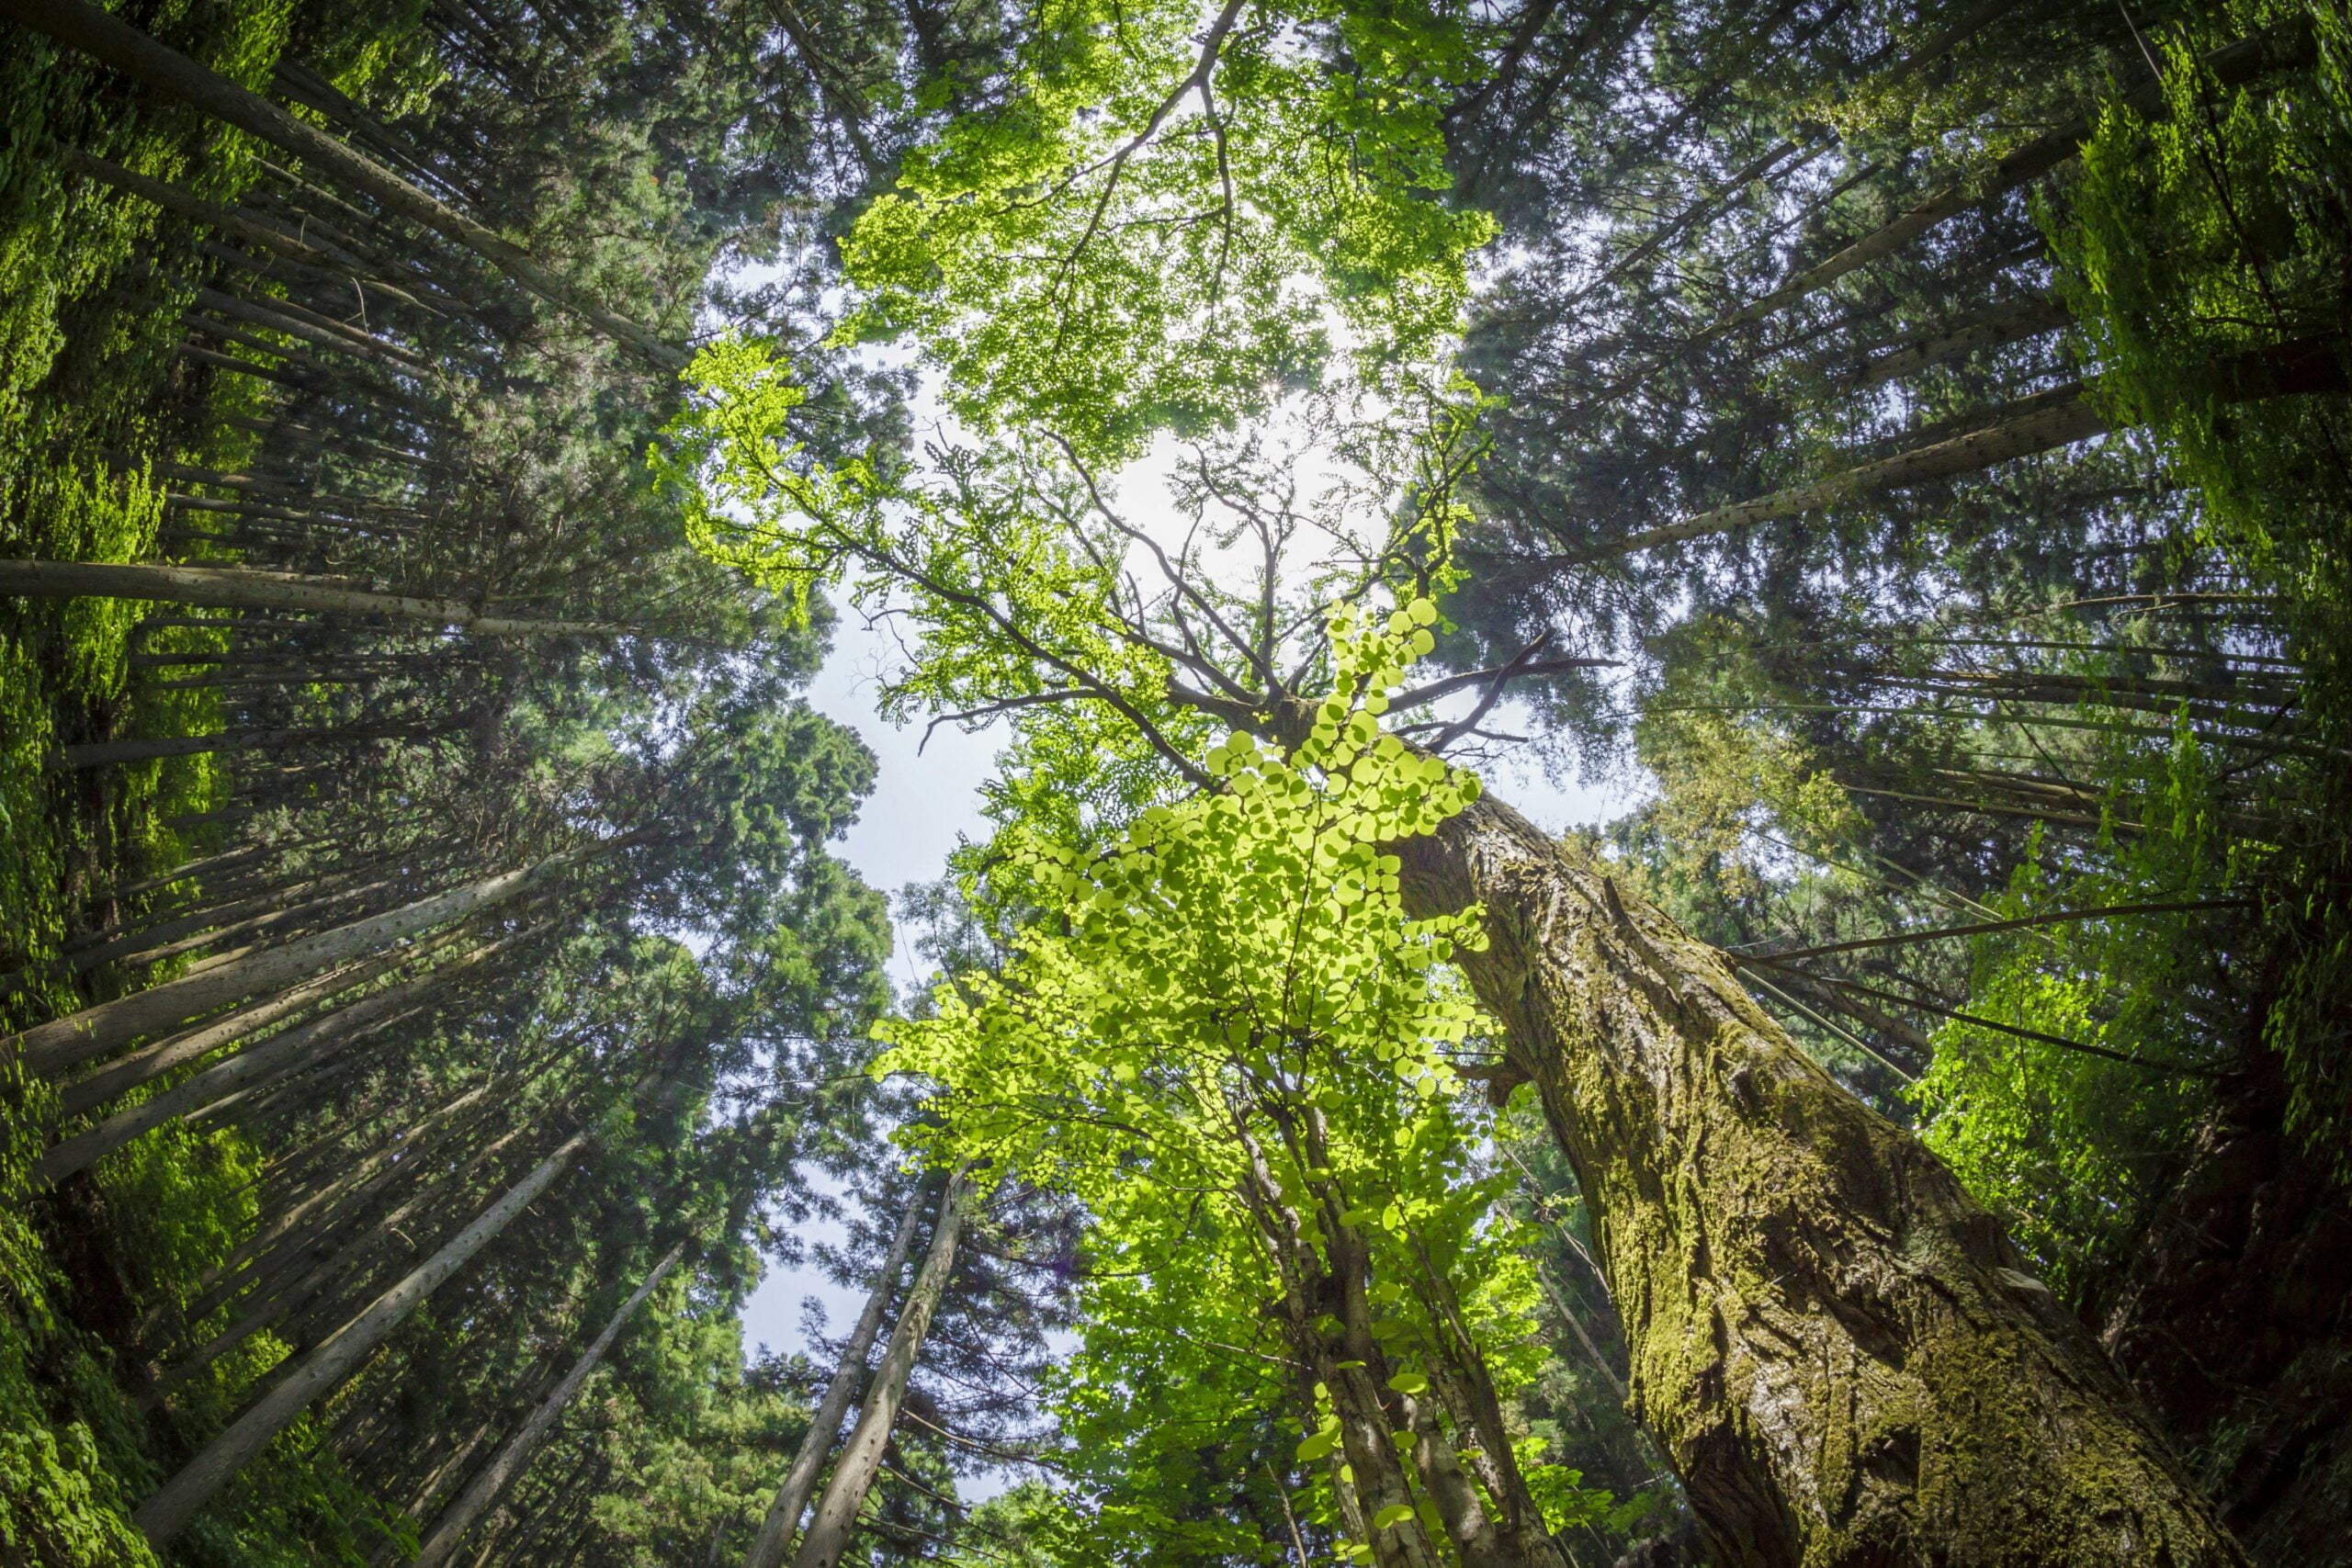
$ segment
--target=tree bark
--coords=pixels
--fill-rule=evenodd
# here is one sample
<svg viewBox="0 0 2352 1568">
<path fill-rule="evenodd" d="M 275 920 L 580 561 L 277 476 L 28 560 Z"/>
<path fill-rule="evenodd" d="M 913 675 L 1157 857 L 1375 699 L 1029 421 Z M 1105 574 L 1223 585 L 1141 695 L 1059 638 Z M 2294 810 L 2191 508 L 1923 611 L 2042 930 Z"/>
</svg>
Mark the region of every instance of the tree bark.
<svg viewBox="0 0 2352 1568">
<path fill-rule="evenodd" d="M 2080 118 L 2030 141 L 1996 163 L 1979 182 L 1957 181 L 1936 189 L 1882 228 L 1860 238 L 1739 310 L 1705 335 L 1760 321 L 1855 270 L 1891 254 L 1960 212 L 1996 201 L 2004 194 L 2040 178 L 2075 157 L 2093 129 L 2089 118 Z M 2313 39 L 2308 22 L 2288 24 L 2205 55 L 2200 64 L 2225 84 L 2239 84 L 2268 72 L 2306 63 L 2313 57 Z M 2117 106 L 2142 115 L 2163 114 L 2166 107 L 2162 83 L 2149 82 L 2121 96 Z"/>
<path fill-rule="evenodd" d="M 312 745 L 338 745 L 381 740 L 421 740 L 461 728 L 457 723 L 432 726 L 382 725 L 320 729 L 260 729 L 223 731 L 199 735 L 124 739 L 68 745 L 62 750 L 62 761 L 66 768 L 74 770 L 120 763 L 132 763 L 184 756 Z"/>
<path fill-rule="evenodd" d="M 854 1521 L 877 1472 L 920 1350 L 952 1270 L 970 1182 L 960 1168 L 949 1180 L 942 1195 L 932 1241 L 894 1328 L 882 1361 L 796 1556 L 794 1568 L 836 1568 L 848 1544 Z"/>
<path fill-rule="evenodd" d="M 412 1568 L 442 1568 L 450 1562 L 466 1532 L 532 1458 L 552 1426 L 599 1364 L 615 1339 L 648 1297 L 684 1258 L 686 1243 L 681 1240 L 658 1263 L 638 1288 L 620 1306 L 560 1381 L 440 1517 L 423 1542 Z"/>
<path fill-rule="evenodd" d="M 547 270 L 525 251 L 333 137 L 153 39 L 130 25 L 81 0 L 0 0 L 0 16 L 96 60 L 132 81 L 181 100 L 281 150 L 380 204 L 386 210 L 436 232 L 489 261 L 533 293 L 581 317 L 608 336 L 638 349 L 664 369 L 683 368 L 685 355 L 642 326 L 612 312 Z"/>
<path fill-rule="evenodd" d="M 1430 836 L 1398 843 L 1408 909 L 1421 916 L 1483 903 L 1490 945 L 1458 956 L 1483 1005 L 1506 1025 L 1509 1075 L 1531 1079 L 1591 1207 L 1603 1267 L 1631 1347 L 1633 1405 L 1677 1465 L 1718 1562 L 1729 1568 L 1825 1568 L 1914 1562 L 2079 1565 L 2245 1563 L 2097 1346 L 2021 1262 L 1999 1226 L 1915 1138 L 1871 1112 L 1801 1052 L 1741 988 L 1719 957 L 1498 802 L 1482 798 Z"/>
<path fill-rule="evenodd" d="M 426 1296 L 475 1256 L 552 1184 L 591 1136 L 585 1130 L 575 1134 L 435 1254 L 317 1346 L 139 1507 L 132 1520 L 158 1549 L 179 1533 L 195 1513 L 275 1436 L 359 1366 Z"/>
<path fill-rule="evenodd" d="M 1855 466 L 1823 479 L 1700 513 L 1671 524 L 1634 533 L 1569 558 L 1584 560 L 1627 554 L 1816 511 L 1875 490 L 1916 484 L 1976 471 L 2003 462 L 2066 446 L 2109 430 L 2112 423 L 2076 383 L 2028 400 L 2021 409 L 1988 427 Z"/>
<path fill-rule="evenodd" d="M 537 620 L 485 614 L 481 606 L 462 600 L 408 595 L 356 589 L 340 579 L 241 568 L 0 559 L 0 593 L 40 597 L 108 597 L 232 608 L 278 608 L 318 613 L 379 615 L 486 635 L 609 636 L 618 628 L 594 623 Z"/>
<path fill-rule="evenodd" d="M 34 1181 L 51 1186 L 81 1170 L 155 1127 L 190 1114 L 252 1083 L 300 1069 L 410 1014 L 435 991 L 514 945 L 515 938 L 486 943 L 455 960 L 288 1030 L 113 1116 L 46 1151 L 35 1166 Z"/>
<path fill-rule="evenodd" d="M 197 305 L 220 317 L 286 333 L 325 348 L 352 355 L 412 376 L 432 377 L 435 367 L 400 345 L 339 323 L 320 325 L 277 306 L 277 301 L 263 302 L 245 299 L 206 286 L 197 290 Z"/>
<path fill-rule="evenodd" d="M 265 1260 L 281 1243 L 295 1245 L 312 1233 L 304 1223 L 322 1211 L 329 1220 L 347 1211 L 357 1211 L 376 1196 L 395 1165 L 415 1156 L 442 1127 L 482 1102 L 491 1088 L 487 1083 L 469 1090 L 411 1126 L 401 1129 L 371 1153 L 294 1201 L 274 1209 L 265 1203 L 263 1219 L 254 1233 L 198 1279 L 204 1292 L 184 1313 L 185 1321 L 197 1322 L 231 1299 L 259 1271 L 255 1259 Z M 163 1309 L 157 1308 L 141 1323 L 142 1339 L 163 1319 Z M 332 1223 L 319 1228 L 332 1230 Z"/>
<path fill-rule="evenodd" d="M 910 1198 L 886 1258 L 800 1445 L 749 1550 L 745 1568 L 779 1568 L 813 1491 L 818 1475 L 866 1372 L 868 1357 L 891 1299 L 895 1296 L 912 1244 L 921 1208 L 920 1192 Z"/>
<path fill-rule="evenodd" d="M 281 1021 L 311 1004 L 378 977 L 405 960 L 405 953 L 385 953 L 356 967 L 336 969 L 314 980 L 242 1007 L 219 1019 L 166 1038 L 119 1060 L 99 1072 L 63 1088 L 60 1092 L 60 1113 L 68 1117 L 82 1115 L 125 1092 L 253 1032 Z"/>
<path fill-rule="evenodd" d="M 609 840 L 548 857 L 532 866 L 504 873 L 223 964 L 28 1029 L 8 1041 L 27 1068 L 49 1077 L 138 1038 L 259 992 L 295 984 L 322 970 L 359 958 L 434 927 L 510 901 L 622 841 Z"/>
</svg>

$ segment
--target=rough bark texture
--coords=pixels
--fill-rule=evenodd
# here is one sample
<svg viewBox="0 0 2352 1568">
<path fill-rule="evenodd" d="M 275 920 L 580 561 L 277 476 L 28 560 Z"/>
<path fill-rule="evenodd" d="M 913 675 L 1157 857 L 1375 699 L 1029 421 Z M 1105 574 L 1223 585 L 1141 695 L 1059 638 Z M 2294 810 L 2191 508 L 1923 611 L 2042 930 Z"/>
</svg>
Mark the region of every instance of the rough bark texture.
<svg viewBox="0 0 2352 1568">
<path fill-rule="evenodd" d="M 1626 1326 L 1634 1412 L 1667 1446 L 1723 1568 L 1883 1564 L 2241 1564 L 2246 1561 L 2187 1479 L 2098 1345 L 2021 1263 L 1998 1224 L 1919 1143 L 1845 1092 L 1756 1007 L 1714 953 L 1569 855 L 1508 807 L 1482 799 L 1430 837 L 1400 843 L 1407 905 L 1420 915 L 1483 902 L 1492 945 L 1461 959 L 1482 1003 L 1506 1025 L 1511 1070 L 1532 1080 L 1591 1206 L 1605 1273 Z"/>
<path fill-rule="evenodd" d="M 837 1568 L 848 1545 L 855 1518 L 876 1475 L 920 1349 L 951 1273 L 970 1184 L 960 1168 L 950 1179 L 942 1197 L 931 1243 L 897 1323 L 857 1421 L 844 1445 L 795 1560 L 795 1568 Z"/>
<path fill-rule="evenodd" d="M 865 1375 L 868 1359 L 910 1251 L 922 1207 L 919 1193 L 910 1199 L 888 1254 L 797 1451 L 747 1554 L 746 1568 L 779 1568 L 813 1491 L 818 1475 Z"/>
</svg>

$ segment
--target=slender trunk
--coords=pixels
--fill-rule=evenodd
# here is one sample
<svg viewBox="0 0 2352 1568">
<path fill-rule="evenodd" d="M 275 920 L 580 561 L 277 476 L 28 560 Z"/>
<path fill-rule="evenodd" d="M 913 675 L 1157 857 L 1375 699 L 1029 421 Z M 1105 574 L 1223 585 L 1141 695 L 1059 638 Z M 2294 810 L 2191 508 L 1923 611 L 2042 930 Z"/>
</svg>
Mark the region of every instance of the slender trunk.
<svg viewBox="0 0 2352 1568">
<path fill-rule="evenodd" d="M 313 1003 L 371 981 L 417 955 L 406 951 L 382 954 L 357 966 L 336 969 L 316 979 L 238 1009 L 220 1019 L 169 1037 L 133 1053 L 87 1078 L 71 1084 L 60 1091 L 60 1112 L 68 1117 L 81 1115 L 140 1085 L 288 1017 Z"/>
<path fill-rule="evenodd" d="M 960 1168 L 944 1186 L 929 1249 L 899 1314 L 879 1368 L 795 1558 L 795 1568 L 836 1568 L 845 1551 L 855 1519 L 876 1476 L 922 1343 L 952 1271 L 970 1183 Z"/>
<path fill-rule="evenodd" d="M 1703 512 L 1668 525 L 1635 532 L 1573 558 L 1579 560 L 1627 554 L 1817 511 L 1875 490 L 1917 484 L 1974 471 L 2005 461 L 2066 446 L 2110 429 L 2110 421 L 2075 384 L 2029 399 L 2019 411 L 1986 427 L 1855 466 L 1826 479 Z"/>
<path fill-rule="evenodd" d="M 204 1292 L 185 1312 L 187 1321 L 198 1321 L 237 1294 L 258 1270 L 247 1266 L 271 1253 L 282 1243 L 295 1245 L 312 1231 L 304 1223 L 323 1210 L 329 1217 L 357 1210 L 377 1196 L 391 1165 L 414 1156 L 441 1128 L 482 1102 L 491 1089 L 486 1083 L 469 1091 L 389 1139 L 374 1152 L 299 1198 L 276 1208 L 264 1207 L 266 1217 L 254 1233 L 197 1280 Z M 141 1324 L 141 1338 L 145 1340 L 163 1321 L 164 1309 L 159 1305 Z M 332 1231 L 331 1221 L 320 1228 Z"/>
<path fill-rule="evenodd" d="M 1463 1568 L 1526 1568 L 1528 1558 L 1503 1551 L 1496 1525 L 1463 1467 L 1453 1441 L 1439 1419 L 1433 1401 L 1399 1394 L 1406 1430 L 1411 1433 L 1413 1462 Z"/>
<path fill-rule="evenodd" d="M 187 604 L 222 608 L 253 607 L 386 617 L 487 635 L 586 636 L 609 634 L 617 628 L 595 623 L 542 620 L 486 614 L 478 604 L 465 601 L 359 590 L 340 579 L 236 568 L 0 559 L 0 593 L 43 597 L 107 597 Z"/>
<path fill-rule="evenodd" d="M 481 193 L 460 188 L 447 174 L 430 165 L 413 146 L 299 60 L 283 56 L 274 65 L 272 85 L 280 94 L 322 114 L 339 125 L 354 141 L 367 143 L 389 162 L 404 166 L 411 175 L 442 186 L 450 194 L 479 202 Z"/>
<path fill-rule="evenodd" d="M 205 225 L 243 243 L 313 265 L 364 268 L 358 258 L 336 252 L 272 219 L 261 215 L 235 212 L 210 203 L 176 186 L 147 176 L 76 148 L 60 144 L 53 151 L 61 164 L 73 172 L 138 197 L 172 214 Z"/>
<path fill-rule="evenodd" d="M 1392 1424 L 1384 1403 L 1385 1357 L 1370 1333 L 1361 1269 L 1363 1247 L 1345 1226 L 1323 1225 L 1324 1248 L 1317 1248 L 1306 1215 L 1286 1197 L 1258 1139 L 1244 1126 L 1236 1129 L 1250 1166 L 1241 1194 L 1280 1272 L 1284 1328 L 1295 1356 L 1322 1385 L 1339 1426 L 1340 1442 L 1334 1454 L 1349 1533 L 1370 1549 L 1373 1568 L 1438 1568 L 1437 1553 L 1412 1504 L 1411 1488 L 1394 1446 Z M 1401 1506 L 1404 1516 L 1385 1527 L 1374 1522 Z M 1327 1332 L 1321 1322 L 1327 1313 L 1340 1325 L 1337 1334 Z M 1302 1412 L 1312 1424 L 1315 1400 L 1306 1393 Z M 1327 1222 L 1340 1211 L 1325 1203 Z M 1311 1156 L 1301 1164 L 1322 1164 Z"/>
<path fill-rule="evenodd" d="M 449 921 L 504 904 L 624 841 L 616 840 L 553 855 L 529 867 L 507 872 L 223 964 L 28 1029 L 8 1041 L 25 1066 L 44 1077 L 53 1077 L 80 1063 L 119 1049 L 133 1040 L 254 994 L 292 985 L 330 967 L 357 959 Z"/>
<path fill-rule="evenodd" d="M 395 1239 L 413 1253 L 418 1245 L 408 1235 L 411 1225 L 425 1231 L 437 1200 L 445 1210 L 460 1201 L 471 1180 L 511 1145 L 526 1135 L 526 1127 L 514 1127 L 472 1153 L 457 1171 L 421 1190 L 363 1228 L 356 1225 L 356 1205 L 335 1216 L 345 1224 L 320 1227 L 300 1246 L 281 1249 L 258 1274 L 255 1286 L 239 1318 L 170 1369 L 157 1382 L 153 1393 L 160 1399 L 260 1330 L 305 1311 L 316 1315 L 322 1300 L 331 1308 L 335 1299 L 329 1293 L 348 1277 L 365 1280 L 368 1269 Z M 322 1258 L 346 1228 L 358 1232 Z M 420 1172 L 419 1180 L 430 1180 L 430 1172 Z M 300 1344 L 300 1333 L 286 1336 Z"/>
<path fill-rule="evenodd" d="M 0 16 L 96 60 L 136 83 L 180 100 L 293 155 L 404 219 L 418 223 L 489 261 L 527 289 L 571 312 L 667 369 L 682 368 L 685 355 L 640 325 L 607 310 L 546 269 L 522 249 L 325 133 L 83 0 L 0 0 Z"/>
<path fill-rule="evenodd" d="M 137 1509 L 132 1520 L 159 1549 L 176 1536 L 196 1512 L 272 1438 L 357 1368 L 425 1297 L 475 1256 L 550 1186 L 591 1136 L 584 1131 L 575 1134 L 424 1263 L 381 1294 L 369 1306 L 304 1355 L 257 1400 Z"/>
<path fill-rule="evenodd" d="M 1435 1263 L 1428 1248 L 1416 1237 L 1415 1246 L 1427 1281 L 1426 1291 L 1450 1342 L 1444 1354 L 1427 1369 L 1435 1396 L 1450 1415 L 1466 1448 L 1465 1457 L 1495 1505 L 1494 1535 L 1507 1561 L 1552 1568 L 1558 1562 L 1540 1511 L 1528 1490 L 1485 1359 L 1463 1316 L 1453 1282 Z"/>
<path fill-rule="evenodd" d="M 413 1013 L 433 992 L 513 947 L 521 937 L 485 944 L 455 960 L 287 1031 L 131 1107 L 46 1151 L 36 1164 L 34 1180 L 42 1185 L 55 1185 L 155 1127 L 188 1115 L 249 1085 L 300 1070 Z"/>
<path fill-rule="evenodd" d="M 1857 465 L 1823 479 L 1708 511 L 1551 560 L 1569 564 L 1623 555 L 1818 511 L 1882 489 L 1905 487 L 1953 477 L 2075 443 L 2115 427 L 2086 385 L 2071 382 L 1999 411 L 1996 423 Z M 2274 397 L 2344 390 L 2346 373 L 2331 340 L 2301 339 L 2229 359 L 2214 367 L 2214 388 L 2224 401 L 2251 401 Z"/>
<path fill-rule="evenodd" d="M 1986 348 L 1997 347 L 2051 332 L 2068 324 L 2072 318 L 2063 303 L 2048 295 L 2030 294 L 2016 300 L 1975 313 L 1958 322 L 1949 324 L 1934 336 L 1919 336 L 1904 345 L 1854 366 L 1835 379 L 1845 387 L 1871 388 L 1899 380 L 1926 369 Z"/>
<path fill-rule="evenodd" d="M 241 321 L 289 335 L 332 350 L 352 355 L 409 376 L 433 376 L 435 367 L 399 345 L 352 328 L 317 324 L 278 306 L 278 301 L 252 301 L 206 286 L 196 290 L 197 304 L 222 319 Z"/>
<path fill-rule="evenodd" d="M 191 736 L 127 739 L 68 745 L 62 751 L 62 763 L 68 770 L 145 761 L 183 756 L 276 749 L 306 744 L 342 744 L 393 739 L 419 740 L 447 733 L 458 726 L 447 723 L 439 726 L 386 725 L 322 729 L 264 729 L 226 731 Z"/>
<path fill-rule="evenodd" d="M 322 836 L 295 840 L 285 843 L 252 843 L 226 850 L 200 859 L 185 862 L 165 870 L 126 884 L 114 890 L 116 898 L 126 898 L 193 879 L 209 877 L 216 874 L 242 874 L 250 868 L 246 863 L 277 852 L 311 847 L 325 840 Z M 154 656 L 133 656 L 130 662 L 133 667 Z"/>
<path fill-rule="evenodd" d="M 1998 1225 L 1914 1136 L 1877 1117 L 1810 1061 L 1747 995 L 1720 958 L 1498 803 L 1482 798 L 1429 837 L 1398 843 L 1408 907 L 1419 915 L 1483 903 L 1490 945 L 1459 959 L 1483 1004 L 1505 1024 L 1510 1072 L 1532 1081 L 1592 1211 L 1603 1266 L 1631 1347 L 1634 1410 L 1666 1445 L 1720 1563 L 1793 1568 L 1917 1561 L 2053 1564 L 2245 1564 L 2097 1346 L 2021 1262 Z"/>
<path fill-rule="evenodd" d="M 1959 180 L 1933 191 L 1888 223 L 1849 244 L 1730 317 L 1707 334 L 1762 320 L 1853 271 L 1892 254 L 1937 226 L 1968 209 L 1996 201 L 2006 193 L 2038 179 L 2072 159 L 2091 132 L 2091 120 L 2078 118 L 2038 138 L 2000 160 L 1980 181 Z M 2200 64 L 2225 84 L 2243 83 L 2265 73 L 2309 62 L 2314 51 L 2309 23 L 2286 25 L 2206 55 Z M 2143 115 L 2165 113 L 2166 102 L 2161 82 L 2150 82 L 2120 96 L 2118 106 Z"/>
<path fill-rule="evenodd" d="M 659 1284 L 682 1259 L 687 1244 L 683 1240 L 671 1249 L 613 1315 L 560 1381 L 435 1524 L 414 1560 L 413 1568 L 441 1568 L 452 1559 L 464 1534 L 529 1461 L 557 1419 L 594 1371 L 618 1334 Z"/>
<path fill-rule="evenodd" d="M 112 962 L 139 960 L 150 963 L 254 931 L 258 920 L 282 919 L 298 912 L 381 889 L 383 882 L 349 888 L 351 879 L 385 864 L 392 856 L 386 855 L 307 875 L 303 880 L 272 886 L 186 910 L 131 929 L 117 926 L 68 945 L 62 953 L 67 966 L 82 974 Z"/>
<path fill-rule="evenodd" d="M 797 1453 L 762 1523 L 747 1555 L 746 1568 L 779 1568 L 812 1493 L 819 1473 L 867 1371 L 868 1357 L 891 1299 L 895 1296 L 914 1236 L 922 1205 L 920 1189 L 909 1200 L 887 1256 Z"/>
</svg>

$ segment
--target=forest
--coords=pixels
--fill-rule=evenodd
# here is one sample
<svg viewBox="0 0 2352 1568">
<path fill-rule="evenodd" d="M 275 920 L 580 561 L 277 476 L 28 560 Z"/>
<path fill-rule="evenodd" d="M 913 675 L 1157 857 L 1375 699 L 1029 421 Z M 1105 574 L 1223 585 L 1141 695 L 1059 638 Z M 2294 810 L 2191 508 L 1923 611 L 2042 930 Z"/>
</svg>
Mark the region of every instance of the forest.
<svg viewBox="0 0 2352 1568">
<path fill-rule="evenodd" d="M 1937 1568 L 2352 1564 L 2352 4 L 2308 0 L 0 0 L 0 1565 L 951 1568 Z M 973 829 L 926 881 L 871 886 L 844 850 L 878 776 L 857 721 L 972 737 L 994 756 Z M 778 1269 L 824 1278 L 846 1303 L 776 1348 L 746 1335 L 745 1302 Z M 889 652 L 864 714 L 811 697 L 852 633 Z"/>
</svg>

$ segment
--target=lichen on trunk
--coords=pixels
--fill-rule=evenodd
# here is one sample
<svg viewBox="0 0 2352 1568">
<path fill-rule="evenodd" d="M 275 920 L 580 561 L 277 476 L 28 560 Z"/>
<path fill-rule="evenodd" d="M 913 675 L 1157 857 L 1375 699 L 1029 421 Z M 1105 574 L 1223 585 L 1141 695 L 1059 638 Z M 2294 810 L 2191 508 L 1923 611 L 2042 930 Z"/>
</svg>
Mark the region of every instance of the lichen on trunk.
<svg viewBox="0 0 2352 1568">
<path fill-rule="evenodd" d="M 1632 1350 L 1632 1405 L 1673 1458 L 1719 1564 L 1767 1568 L 1893 1563 L 2241 1564 L 2246 1560 L 2189 1483 L 2098 1346 L 2034 1277 L 1996 1221 L 1922 1145 L 1845 1091 L 1754 1004 L 1716 953 L 1498 803 L 1482 798 L 1430 836 L 1398 843 L 1407 906 L 1417 917 L 1483 903 L 1490 945 L 1459 959 L 1482 1003 L 1506 1028 L 1508 1076 L 1531 1081 L 1591 1207 L 1603 1265 Z"/>
</svg>

